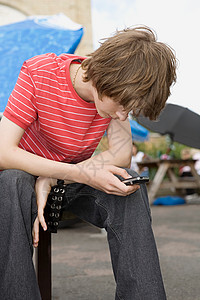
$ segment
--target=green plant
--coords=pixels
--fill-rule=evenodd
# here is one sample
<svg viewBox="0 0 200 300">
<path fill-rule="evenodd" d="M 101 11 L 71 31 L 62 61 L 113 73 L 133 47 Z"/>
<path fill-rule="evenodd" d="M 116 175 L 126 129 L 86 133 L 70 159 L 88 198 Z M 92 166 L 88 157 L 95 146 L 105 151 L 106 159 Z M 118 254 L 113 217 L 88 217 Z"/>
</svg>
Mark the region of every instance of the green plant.
<svg viewBox="0 0 200 300">
<path fill-rule="evenodd" d="M 159 137 L 154 140 L 150 139 L 149 141 L 142 143 L 136 143 L 138 147 L 138 150 L 143 152 L 147 155 L 153 158 L 159 158 L 162 154 L 166 154 L 168 149 L 169 149 L 169 146 L 171 150 L 169 154 L 169 155 L 174 158 L 179 159 L 181 158 L 181 152 L 186 146 L 182 144 L 175 142 L 174 143 L 170 145 L 168 139 L 165 137 Z"/>
</svg>

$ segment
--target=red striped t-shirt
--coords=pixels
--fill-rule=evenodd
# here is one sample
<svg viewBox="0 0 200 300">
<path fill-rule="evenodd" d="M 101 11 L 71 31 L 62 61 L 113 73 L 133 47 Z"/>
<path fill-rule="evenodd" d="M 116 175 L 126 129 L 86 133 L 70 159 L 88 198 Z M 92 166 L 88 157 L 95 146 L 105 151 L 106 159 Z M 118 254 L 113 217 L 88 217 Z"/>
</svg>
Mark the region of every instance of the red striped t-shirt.
<svg viewBox="0 0 200 300">
<path fill-rule="evenodd" d="M 89 103 L 80 98 L 74 89 L 70 78 L 69 67 L 73 60 L 78 59 L 83 60 L 83 57 L 67 54 L 63 54 L 59 56 L 51 53 L 34 57 L 24 62 L 16 84 L 8 101 L 4 114 L 7 118 L 26 130 L 21 140 L 19 146 L 27 151 L 52 160 L 75 163 L 87 159 L 92 155 L 109 124 L 110 119 L 103 118 L 98 114 L 94 103 Z"/>
</svg>

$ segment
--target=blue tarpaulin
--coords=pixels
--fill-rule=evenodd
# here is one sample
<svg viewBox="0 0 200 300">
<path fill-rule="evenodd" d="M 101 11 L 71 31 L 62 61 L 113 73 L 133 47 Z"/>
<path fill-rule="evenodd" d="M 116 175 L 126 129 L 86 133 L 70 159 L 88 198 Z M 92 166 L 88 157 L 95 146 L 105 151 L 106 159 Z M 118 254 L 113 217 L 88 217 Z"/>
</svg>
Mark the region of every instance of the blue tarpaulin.
<svg viewBox="0 0 200 300">
<path fill-rule="evenodd" d="M 47 16 L 36 16 L 30 17 L 21 22 L 13 23 L 8 25 L 0 26 L 0 112 L 3 112 L 7 103 L 8 98 L 14 87 L 22 65 L 24 61 L 36 55 L 52 52 L 58 55 L 62 53 L 74 53 L 83 35 L 83 28 L 80 24 L 75 23 L 63 14 L 57 14 L 59 15 Z"/>
<path fill-rule="evenodd" d="M 182 197 L 176 196 L 162 196 L 164 197 L 159 197 L 154 200 L 153 205 L 164 205 L 168 206 L 173 205 L 181 205 L 186 203 L 184 199 Z"/>
<path fill-rule="evenodd" d="M 131 127 L 132 139 L 134 141 L 138 141 L 142 142 L 148 140 L 149 136 L 149 131 L 145 128 L 139 124 L 134 120 L 129 120 L 130 122 Z"/>
</svg>

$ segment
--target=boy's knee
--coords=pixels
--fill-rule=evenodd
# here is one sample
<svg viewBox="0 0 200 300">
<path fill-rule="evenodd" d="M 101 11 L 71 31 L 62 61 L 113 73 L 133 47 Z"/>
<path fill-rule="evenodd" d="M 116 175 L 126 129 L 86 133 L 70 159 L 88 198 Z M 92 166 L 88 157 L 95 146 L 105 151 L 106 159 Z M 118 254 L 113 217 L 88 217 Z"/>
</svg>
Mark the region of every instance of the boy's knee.
<svg viewBox="0 0 200 300">
<path fill-rule="evenodd" d="M 24 171 L 15 169 L 8 169 L 10 170 L 5 170 L 1 172 L 0 173 L 0 179 L 1 183 L 5 183 L 9 185 L 12 184 L 20 182 L 24 182 L 32 184 L 34 184 L 35 180 L 34 176 Z"/>
<path fill-rule="evenodd" d="M 26 198 L 31 196 L 34 194 L 35 178 L 30 174 L 26 172 L 19 170 L 11 169 L 9 170 L 5 170 L 1 172 L 0 173 L 0 197 L 4 202 L 6 198 L 7 199 L 7 203 L 10 202 L 12 203 L 14 200 L 16 203 L 16 198 L 19 198 L 21 202 Z M 26 195 L 26 197 L 23 196 Z"/>
<path fill-rule="evenodd" d="M 27 224 L 31 222 L 30 217 L 32 211 L 35 215 L 37 211 L 37 207 L 35 193 L 35 177 L 28 173 L 20 170 L 10 169 L 12 170 L 5 170 L 0 173 L 0 198 L 2 213 L 6 214 L 8 219 L 8 214 L 13 216 L 15 215 L 19 216 L 22 212 L 23 217 Z"/>
<path fill-rule="evenodd" d="M 3 176 L 4 177 L 8 179 L 11 178 L 24 178 L 29 179 L 27 178 L 32 177 L 32 175 L 24 171 L 16 169 L 6 169 L 8 170 L 3 170 L 1 173 Z"/>
</svg>

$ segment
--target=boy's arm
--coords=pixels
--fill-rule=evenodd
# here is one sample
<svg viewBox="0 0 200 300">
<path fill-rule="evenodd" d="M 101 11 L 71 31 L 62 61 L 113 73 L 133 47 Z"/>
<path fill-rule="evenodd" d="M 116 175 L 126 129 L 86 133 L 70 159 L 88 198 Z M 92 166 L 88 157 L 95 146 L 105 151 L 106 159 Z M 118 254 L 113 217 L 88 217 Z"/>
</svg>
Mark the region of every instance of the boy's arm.
<svg viewBox="0 0 200 300">
<path fill-rule="evenodd" d="M 113 165 L 119 167 L 130 167 L 131 160 L 132 154 L 132 137 L 131 132 L 130 123 L 128 119 L 124 121 L 116 120 L 112 119 L 110 123 L 107 131 L 108 141 L 108 149 L 88 159 L 88 163 L 94 163 L 98 165 L 100 168 L 100 166 L 109 165 Z"/>
<path fill-rule="evenodd" d="M 132 137 L 130 123 L 128 119 L 128 117 L 125 121 L 113 120 L 112 120 L 108 129 L 109 150 L 113 157 L 113 163 L 114 165 L 116 161 L 116 165 L 122 167 L 130 167 L 132 154 Z"/>
<path fill-rule="evenodd" d="M 132 188 L 128 191 L 126 186 L 115 176 L 112 175 L 115 174 L 121 175 L 117 172 L 120 170 L 122 177 L 129 177 L 125 170 L 115 167 L 117 169 L 113 169 L 113 166 L 129 167 L 131 159 L 132 151 L 132 140 L 131 133 L 130 124 L 128 120 L 122 122 L 118 120 L 112 120 L 107 131 L 108 137 L 108 150 L 101 153 L 90 158 L 76 165 L 80 168 L 80 175 L 85 173 L 86 177 L 86 183 L 94 187 L 94 182 L 96 177 L 96 188 L 103 190 L 108 193 L 111 193 L 120 195 L 127 195 L 136 191 L 139 187 L 138 185 L 128 186 Z M 36 191 L 38 206 L 38 214 L 39 220 L 44 230 L 48 229 L 44 218 L 44 210 L 46 203 L 47 196 L 50 191 L 51 186 L 55 184 L 51 178 L 45 178 L 39 177 L 36 183 Z M 34 246 L 38 247 L 39 237 L 38 222 L 34 226 L 33 236 Z M 108 190 L 105 189 L 105 183 L 109 183 Z M 116 186 L 121 192 L 115 190 Z M 111 172 L 106 174 L 105 170 Z M 103 185 L 104 189 L 100 186 Z M 124 191 L 122 194 L 122 190 Z"/>
<path fill-rule="evenodd" d="M 133 187 L 125 186 L 114 174 L 120 175 L 125 178 L 129 177 L 128 173 L 124 170 L 115 166 L 122 166 L 123 159 L 118 157 L 114 150 L 116 150 L 115 139 L 110 139 L 111 146 L 112 151 L 108 150 L 103 155 L 103 161 L 101 154 L 78 164 L 71 164 L 54 161 L 41 157 L 19 148 L 18 145 L 25 130 L 23 129 L 8 119 L 3 117 L 0 123 L 0 169 L 17 169 L 25 171 L 33 175 L 45 177 L 50 177 L 55 179 L 59 178 L 60 179 L 87 184 L 105 192 L 123 196 L 129 194 L 134 191 Z M 113 135 L 111 132 L 111 138 Z M 121 149 L 119 153 L 122 153 Z"/>
<path fill-rule="evenodd" d="M 20 169 L 34 175 L 39 176 L 36 182 L 36 192 L 38 208 L 38 217 L 35 222 L 33 229 L 33 245 L 37 247 L 39 240 L 39 221 L 45 231 L 47 228 L 44 216 L 44 208 L 46 204 L 47 196 L 51 186 L 55 184 L 57 178 L 64 179 L 73 182 L 78 182 L 87 184 L 104 192 L 124 196 L 131 194 L 139 188 L 139 186 L 127 186 L 120 181 L 114 174 L 118 174 L 125 178 L 129 177 L 128 173 L 124 170 L 113 165 L 124 165 L 121 148 L 125 149 L 121 144 L 119 151 L 121 155 L 117 156 L 118 147 L 115 146 L 121 141 L 117 138 L 116 140 L 111 126 L 108 131 L 109 139 L 109 150 L 104 152 L 103 157 L 103 162 L 106 161 L 106 164 L 102 164 L 102 156 L 97 156 L 79 164 L 74 165 L 50 160 L 30 153 L 18 147 L 20 141 L 25 130 L 23 129 L 3 116 L 0 124 L 0 169 Z M 120 133 L 123 129 L 118 129 Z M 99 165 L 99 157 L 100 159 L 100 168 Z M 115 141 L 119 142 L 116 144 Z"/>
<path fill-rule="evenodd" d="M 24 150 L 18 147 L 20 141 L 24 133 L 24 129 L 23 129 L 5 117 L 3 116 L 0 123 L 0 169 L 16 169 L 23 170 L 33 175 L 40 176 L 56 178 L 59 174 L 63 180 L 65 176 L 71 178 L 70 173 L 70 165 L 66 169 L 65 164 L 44 158 L 31 153 Z"/>
</svg>

